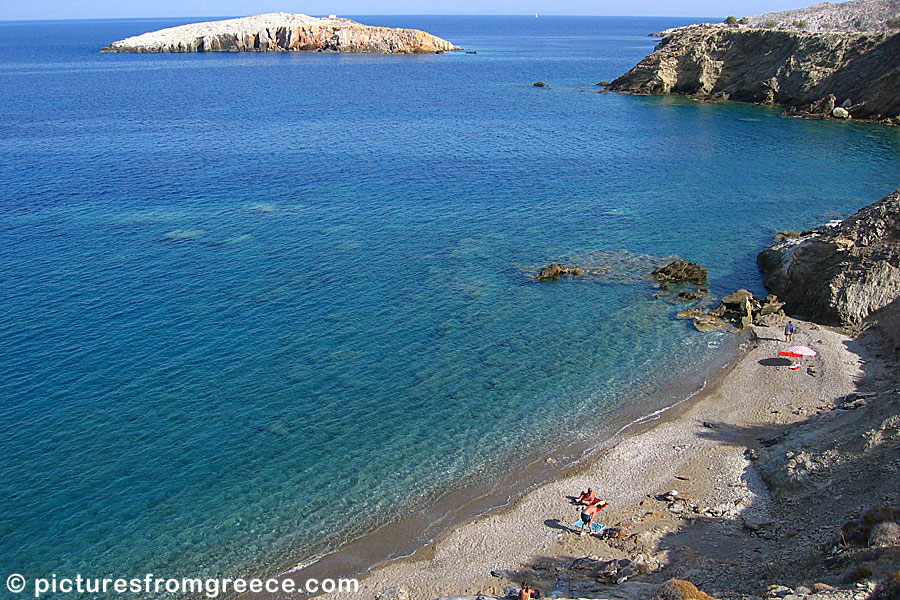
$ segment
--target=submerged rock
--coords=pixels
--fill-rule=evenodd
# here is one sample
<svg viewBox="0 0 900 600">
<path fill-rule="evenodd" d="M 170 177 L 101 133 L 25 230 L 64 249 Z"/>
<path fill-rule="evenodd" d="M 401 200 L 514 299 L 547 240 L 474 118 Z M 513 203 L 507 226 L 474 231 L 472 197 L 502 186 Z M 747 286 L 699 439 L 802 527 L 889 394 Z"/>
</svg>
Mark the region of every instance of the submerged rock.
<svg viewBox="0 0 900 600">
<path fill-rule="evenodd" d="M 684 290 L 679 292 L 677 296 L 680 300 L 687 301 L 691 301 L 701 299 L 707 296 L 708 290 L 704 288 L 701 288 L 696 291 Z"/>
<path fill-rule="evenodd" d="M 539 281 L 545 281 L 558 279 L 565 275 L 572 275 L 576 276 L 581 275 L 586 271 L 577 265 L 565 266 L 559 263 L 553 263 L 548 266 L 542 268 L 535 278 Z"/>
<path fill-rule="evenodd" d="M 533 84 L 533 87 L 545 88 L 549 87 L 549 85 L 542 81 L 538 81 Z"/>
<path fill-rule="evenodd" d="M 702 285 L 707 282 L 708 270 L 696 263 L 689 262 L 682 260 L 676 260 L 660 268 L 656 269 L 650 273 L 652 279 L 665 283 L 669 282 L 676 283 L 690 283 L 698 285 Z"/>
<path fill-rule="evenodd" d="M 722 329 L 724 326 L 723 322 L 717 317 L 708 314 L 706 315 L 697 316 L 693 318 L 693 324 L 698 331 L 705 332 Z"/>
</svg>

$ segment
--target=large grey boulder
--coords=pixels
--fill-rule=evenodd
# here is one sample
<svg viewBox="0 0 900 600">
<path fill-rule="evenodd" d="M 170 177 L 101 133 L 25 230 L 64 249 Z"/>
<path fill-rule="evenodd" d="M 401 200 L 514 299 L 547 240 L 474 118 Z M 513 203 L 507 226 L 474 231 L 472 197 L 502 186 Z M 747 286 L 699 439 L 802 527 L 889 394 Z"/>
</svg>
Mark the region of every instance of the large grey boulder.
<svg viewBox="0 0 900 600">
<path fill-rule="evenodd" d="M 758 259 L 765 286 L 783 302 L 787 312 L 830 324 L 849 326 L 858 325 L 870 315 L 900 298 L 900 190 L 871 205 L 833 226 L 826 226 L 777 243 L 759 254 Z"/>
</svg>

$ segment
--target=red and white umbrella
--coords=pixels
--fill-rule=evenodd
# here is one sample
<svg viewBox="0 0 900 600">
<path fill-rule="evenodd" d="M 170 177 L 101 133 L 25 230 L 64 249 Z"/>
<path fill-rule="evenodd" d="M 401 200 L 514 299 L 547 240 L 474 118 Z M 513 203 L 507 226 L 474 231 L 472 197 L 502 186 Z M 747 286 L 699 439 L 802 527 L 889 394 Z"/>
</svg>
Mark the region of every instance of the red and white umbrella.
<svg viewBox="0 0 900 600">
<path fill-rule="evenodd" d="M 779 352 L 780 355 L 784 356 L 799 357 L 808 356 L 812 357 L 817 355 L 817 352 L 806 346 L 792 346 L 786 351 Z"/>
<path fill-rule="evenodd" d="M 817 352 L 806 346 L 792 346 L 786 351 L 780 351 L 779 354 L 781 356 L 797 358 L 801 358 L 805 356 L 817 356 Z M 796 370 L 800 368 L 800 362 L 790 366 L 792 370 Z"/>
</svg>

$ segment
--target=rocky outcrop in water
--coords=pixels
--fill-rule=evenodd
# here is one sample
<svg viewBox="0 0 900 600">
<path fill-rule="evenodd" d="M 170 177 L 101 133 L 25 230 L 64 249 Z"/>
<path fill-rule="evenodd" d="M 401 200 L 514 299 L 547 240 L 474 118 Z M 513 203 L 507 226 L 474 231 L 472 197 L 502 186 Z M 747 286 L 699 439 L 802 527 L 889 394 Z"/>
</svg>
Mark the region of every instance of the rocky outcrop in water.
<svg viewBox="0 0 900 600">
<path fill-rule="evenodd" d="M 732 27 L 720 24 L 691 26 L 668 31 L 652 53 L 630 71 L 612 82 L 610 90 L 643 95 L 678 94 L 706 101 L 732 100 L 772 106 L 784 106 L 801 115 L 833 116 L 836 107 L 844 107 L 848 117 L 900 122 L 900 34 L 882 33 L 824 33 Z"/>
<path fill-rule="evenodd" d="M 398 54 L 431 53 L 460 50 L 450 42 L 419 30 L 367 26 L 348 19 L 335 17 L 317 18 L 301 14 L 274 13 L 235 19 L 197 23 L 155 31 L 117 41 L 104 48 L 101 52 L 158 53 L 210 52 L 266 52 L 303 51 Z"/>
<path fill-rule="evenodd" d="M 558 279 L 565 275 L 580 276 L 586 271 L 577 265 L 565 266 L 559 263 L 552 263 L 546 267 L 542 268 L 535 278 L 539 281 L 548 281 Z"/>
<path fill-rule="evenodd" d="M 652 279 L 665 283 L 690 283 L 698 285 L 702 285 L 707 282 L 708 270 L 697 263 L 689 262 L 682 260 L 676 260 L 651 272 L 650 275 Z"/>
<path fill-rule="evenodd" d="M 718 307 L 713 310 L 706 311 L 699 306 L 680 311 L 675 317 L 682 319 L 692 319 L 695 326 L 699 331 L 711 331 L 723 328 L 727 322 L 742 330 L 753 324 L 763 326 L 781 325 L 786 316 L 783 311 L 784 303 L 780 302 L 775 295 L 769 295 L 765 300 L 757 298 L 748 290 L 740 289 L 722 299 Z"/>
<path fill-rule="evenodd" d="M 900 297 L 900 190 L 867 207 L 837 224 L 816 229 L 779 242 L 759 254 L 758 259 L 765 286 L 786 304 L 786 311 L 823 322 L 848 326 L 858 325 L 870 315 L 891 305 L 896 306 Z"/>
</svg>

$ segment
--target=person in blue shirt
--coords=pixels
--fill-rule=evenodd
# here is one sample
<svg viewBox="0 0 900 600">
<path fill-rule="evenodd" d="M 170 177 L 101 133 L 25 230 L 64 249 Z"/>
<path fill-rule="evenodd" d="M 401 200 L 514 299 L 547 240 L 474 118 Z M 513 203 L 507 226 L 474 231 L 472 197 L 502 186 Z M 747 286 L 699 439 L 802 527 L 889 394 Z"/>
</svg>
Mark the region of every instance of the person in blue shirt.
<svg viewBox="0 0 900 600">
<path fill-rule="evenodd" d="M 792 322 L 789 321 L 785 326 L 784 332 L 786 341 L 791 343 L 793 340 L 793 335 L 795 332 L 795 327 Z"/>
</svg>

